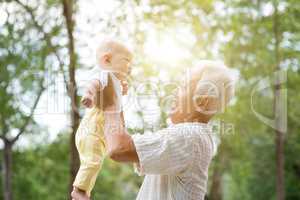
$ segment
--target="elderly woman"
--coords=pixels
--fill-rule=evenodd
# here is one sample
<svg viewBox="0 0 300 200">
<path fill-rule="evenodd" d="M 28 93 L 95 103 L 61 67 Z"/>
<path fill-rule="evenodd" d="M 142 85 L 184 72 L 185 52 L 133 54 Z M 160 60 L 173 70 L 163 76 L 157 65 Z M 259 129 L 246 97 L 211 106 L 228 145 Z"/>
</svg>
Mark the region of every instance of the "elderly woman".
<svg viewBox="0 0 300 200">
<path fill-rule="evenodd" d="M 178 90 L 175 107 L 170 115 L 173 125 L 154 133 L 141 135 L 140 134 L 128 135 L 124 127 L 119 125 L 122 121 L 120 114 L 111 112 L 115 110 L 113 106 L 107 110 L 105 118 L 105 136 L 108 154 L 111 159 L 120 162 L 131 162 L 136 164 L 138 172 L 145 175 L 144 180 L 137 197 L 138 200 L 203 200 L 206 192 L 208 173 L 208 169 L 213 156 L 214 146 L 211 127 L 207 124 L 218 112 L 223 111 L 225 107 L 233 96 L 234 90 L 232 75 L 227 67 L 219 63 L 210 61 L 202 62 L 200 67 L 194 68 L 188 80 Z"/>
</svg>

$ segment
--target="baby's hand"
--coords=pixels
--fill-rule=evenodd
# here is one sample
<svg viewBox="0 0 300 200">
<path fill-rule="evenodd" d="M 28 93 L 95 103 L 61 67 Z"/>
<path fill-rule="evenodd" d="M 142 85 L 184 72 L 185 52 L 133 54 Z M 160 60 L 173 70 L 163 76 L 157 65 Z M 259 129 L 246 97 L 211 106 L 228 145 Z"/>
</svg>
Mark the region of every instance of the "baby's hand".
<svg viewBox="0 0 300 200">
<path fill-rule="evenodd" d="M 126 80 L 122 80 L 121 82 L 122 90 L 122 95 L 127 95 L 128 89 L 128 82 Z"/>
<path fill-rule="evenodd" d="M 87 94 L 83 96 L 81 100 L 81 104 L 86 107 L 89 108 L 91 108 L 93 104 L 93 96 L 91 94 Z"/>
<path fill-rule="evenodd" d="M 98 90 L 100 90 L 100 82 L 96 80 L 94 80 L 90 82 L 86 90 L 85 94 L 82 98 L 81 102 L 85 107 L 90 108 L 94 105 L 95 100 L 95 96 L 96 96 Z"/>
</svg>

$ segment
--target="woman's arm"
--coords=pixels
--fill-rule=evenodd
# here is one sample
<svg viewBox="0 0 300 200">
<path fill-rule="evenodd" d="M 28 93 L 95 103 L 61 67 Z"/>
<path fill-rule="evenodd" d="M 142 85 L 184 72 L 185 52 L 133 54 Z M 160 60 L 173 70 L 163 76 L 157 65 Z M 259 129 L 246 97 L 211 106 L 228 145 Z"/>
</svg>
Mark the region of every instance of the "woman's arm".
<svg viewBox="0 0 300 200">
<path fill-rule="evenodd" d="M 138 156 L 136 150 L 134 143 L 131 137 L 126 131 L 124 125 L 123 113 L 120 113 L 106 110 L 105 114 L 105 124 L 104 133 L 106 141 L 107 147 L 107 152 L 110 158 L 118 162 L 139 162 Z"/>
</svg>

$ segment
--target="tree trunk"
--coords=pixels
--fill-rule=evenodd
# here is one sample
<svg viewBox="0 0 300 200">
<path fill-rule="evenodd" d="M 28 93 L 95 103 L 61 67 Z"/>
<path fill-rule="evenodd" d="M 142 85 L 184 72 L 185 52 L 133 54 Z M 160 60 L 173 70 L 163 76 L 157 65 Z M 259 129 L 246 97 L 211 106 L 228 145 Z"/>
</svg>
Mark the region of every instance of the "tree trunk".
<svg viewBox="0 0 300 200">
<path fill-rule="evenodd" d="M 277 130 L 276 131 L 276 171 L 277 176 L 276 181 L 276 186 L 277 200 L 283 200 L 285 199 L 285 195 L 284 178 L 284 143 L 283 134 L 281 131 Z"/>
<path fill-rule="evenodd" d="M 12 143 L 6 140 L 4 140 L 3 161 L 3 184 L 4 200 L 12 200 L 13 196 L 12 198 Z"/>
<path fill-rule="evenodd" d="M 277 200 L 284 200 L 285 198 L 284 174 L 284 133 L 282 129 L 283 116 L 283 113 L 281 113 L 281 106 L 282 92 L 281 88 L 282 90 L 281 84 L 278 77 L 275 78 L 274 99 L 274 104 L 275 126 L 275 134 L 276 156 L 276 188 Z M 280 63 L 279 46 L 280 42 L 278 14 L 278 3 L 277 0 L 274 4 L 274 19 L 273 23 L 275 42 L 275 50 L 274 54 L 275 58 L 275 72 L 280 70 Z"/>
<path fill-rule="evenodd" d="M 77 89 L 75 77 L 76 63 L 76 58 L 74 46 L 73 28 L 74 28 L 73 12 L 73 8 L 74 4 L 73 0 L 63 0 L 63 13 L 65 20 L 67 28 L 68 38 L 69 63 L 68 71 L 69 81 L 67 87 L 67 91 L 71 101 L 71 114 L 70 112 L 71 122 L 72 132 L 70 138 L 70 173 L 69 194 L 71 191 L 73 186 L 72 185 L 79 167 L 79 156 L 75 144 L 75 134 L 79 125 L 80 118 L 78 108 L 77 93 Z M 69 197 L 71 199 L 70 194 Z"/>
<path fill-rule="evenodd" d="M 222 200 L 223 198 L 223 192 L 222 179 L 224 167 L 226 163 L 225 164 L 225 160 L 224 160 L 226 155 L 224 155 L 223 150 L 223 145 L 225 145 L 221 143 L 218 148 L 218 153 L 216 157 L 215 158 L 215 164 L 213 169 L 212 182 L 210 189 L 208 200 Z"/>
<path fill-rule="evenodd" d="M 220 170 L 216 165 L 213 172 L 212 181 L 212 183 L 210 192 L 208 200 L 222 200 L 222 174 Z M 220 163 L 216 163 L 217 166 Z"/>
</svg>

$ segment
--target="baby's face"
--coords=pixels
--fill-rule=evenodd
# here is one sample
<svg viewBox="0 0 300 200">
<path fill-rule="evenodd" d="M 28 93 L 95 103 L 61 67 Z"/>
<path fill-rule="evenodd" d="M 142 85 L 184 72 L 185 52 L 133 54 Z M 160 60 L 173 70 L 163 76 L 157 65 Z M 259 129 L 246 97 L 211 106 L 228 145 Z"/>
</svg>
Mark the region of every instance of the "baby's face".
<svg viewBox="0 0 300 200">
<path fill-rule="evenodd" d="M 108 52 L 103 52 L 101 57 L 97 58 L 99 59 L 100 66 L 104 68 L 105 69 L 113 71 L 119 80 L 124 81 L 126 80 L 131 70 L 130 65 L 131 67 L 132 59 L 132 55 L 130 51 L 125 47 L 121 45 L 117 44 L 111 44 L 115 46 L 111 46 L 112 50 Z"/>
<path fill-rule="evenodd" d="M 117 77 L 118 79 L 122 80 L 126 80 L 127 77 L 130 73 L 131 69 L 132 57 L 129 53 L 123 52 L 119 52 L 111 55 L 111 69 L 116 73 L 114 73 Z"/>
</svg>

